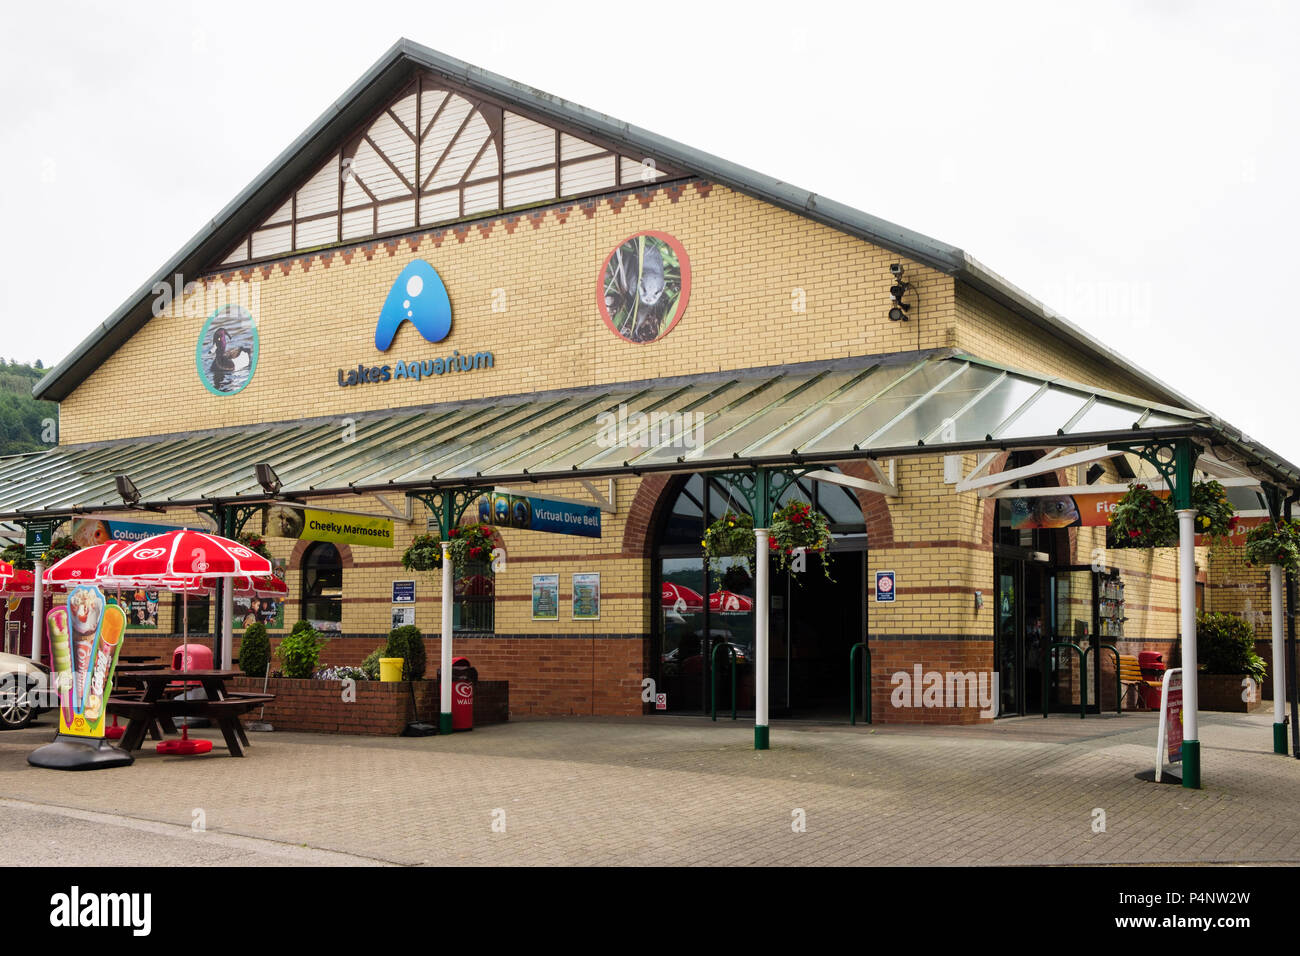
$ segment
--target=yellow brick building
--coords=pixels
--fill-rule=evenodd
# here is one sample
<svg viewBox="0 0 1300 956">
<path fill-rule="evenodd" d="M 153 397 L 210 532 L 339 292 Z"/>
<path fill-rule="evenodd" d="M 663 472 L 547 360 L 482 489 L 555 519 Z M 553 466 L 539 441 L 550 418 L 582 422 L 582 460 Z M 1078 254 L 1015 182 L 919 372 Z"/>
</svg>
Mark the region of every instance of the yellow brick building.
<svg viewBox="0 0 1300 956">
<path fill-rule="evenodd" d="M 394 621 L 394 582 L 415 580 L 414 621 L 437 659 L 443 589 L 437 574 L 404 570 L 402 552 L 445 518 L 436 508 L 463 490 L 473 520 L 479 495 L 502 489 L 599 513 L 599 538 L 498 528 L 502 567 L 472 571 L 490 580 L 488 600 L 460 598 L 455 646 L 488 679 L 509 681 L 512 711 L 551 714 L 698 712 L 709 707 L 715 660 L 725 689 L 735 653 L 739 707 L 754 706 L 758 621 L 752 573 L 709 573 L 699 542 L 709 521 L 730 510 L 765 519 L 767 507 L 813 498 L 834 532 L 831 583 L 816 568 L 773 577 L 768 668 L 774 712 L 848 719 L 849 649 L 861 642 L 871 651 L 873 719 L 946 722 L 990 719 L 987 708 L 899 691 L 914 673 L 997 675 L 1000 713 L 1034 712 L 1091 702 L 1113 677 L 1113 662 L 1097 644 L 1170 653 L 1179 630 L 1176 552 L 1108 549 L 1103 526 L 1013 527 L 1014 490 L 1123 485 L 1145 466 L 1109 442 L 1190 440 L 1249 456 L 1245 438 L 952 247 L 402 41 L 330 112 L 153 277 L 140 294 L 48 375 L 38 390 L 61 405 L 58 449 L 0 467 L 0 515 L 25 520 L 115 520 L 223 527 L 262 532 L 266 509 L 287 504 L 391 519 L 393 548 L 266 535 L 270 551 L 283 565 L 290 596 L 270 620 L 275 638 L 302 616 L 331 632 L 325 660 L 355 665 L 385 639 Z M 597 416 L 620 411 L 695 416 L 700 443 L 603 446 Z M 1095 587 L 1124 582 L 1123 632 L 1101 634 Z M 180 628 L 175 604 L 163 600 L 156 632 L 133 632 L 138 647 L 169 651 Z M 599 574 L 599 617 L 575 611 L 574 576 Z M 1197 554 L 1215 604 L 1234 600 L 1204 549 Z M 557 617 L 537 615 L 538 576 L 556 576 Z M 198 600 L 191 620 L 202 634 L 218 630 L 218 603 Z M 430 331 L 442 313 L 422 311 L 435 282 L 447 291 L 446 329 Z M 1086 682 L 1070 653 L 1046 647 L 1054 640 L 1090 649 Z M 282 485 L 271 489 L 255 477 L 254 464 L 268 464 Z M 1022 481 L 989 482 L 1002 472 L 1038 468 Z M 126 501 L 114 476 L 130 478 L 139 500 Z M 1268 458 L 1274 481 L 1290 475 L 1286 462 Z"/>
</svg>

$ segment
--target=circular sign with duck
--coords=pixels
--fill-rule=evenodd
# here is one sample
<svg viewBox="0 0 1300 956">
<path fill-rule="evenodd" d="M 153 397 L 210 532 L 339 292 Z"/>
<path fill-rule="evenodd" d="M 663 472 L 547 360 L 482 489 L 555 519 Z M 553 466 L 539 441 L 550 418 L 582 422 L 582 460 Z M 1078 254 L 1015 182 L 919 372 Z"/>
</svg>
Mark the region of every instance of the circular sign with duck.
<svg viewBox="0 0 1300 956">
<path fill-rule="evenodd" d="M 647 231 L 628 238 L 612 251 L 605 261 L 599 277 L 598 301 L 603 320 L 615 334 L 629 342 L 645 344 L 657 341 L 669 333 L 684 313 L 690 293 L 690 270 L 688 256 L 679 241 L 666 233 Z"/>
<path fill-rule="evenodd" d="M 231 395 L 242 391 L 252 379 L 258 360 L 258 333 L 256 323 L 249 310 L 237 305 L 227 305 L 217 310 L 206 320 L 197 342 L 195 356 L 198 375 L 209 392 L 218 395 Z"/>
</svg>

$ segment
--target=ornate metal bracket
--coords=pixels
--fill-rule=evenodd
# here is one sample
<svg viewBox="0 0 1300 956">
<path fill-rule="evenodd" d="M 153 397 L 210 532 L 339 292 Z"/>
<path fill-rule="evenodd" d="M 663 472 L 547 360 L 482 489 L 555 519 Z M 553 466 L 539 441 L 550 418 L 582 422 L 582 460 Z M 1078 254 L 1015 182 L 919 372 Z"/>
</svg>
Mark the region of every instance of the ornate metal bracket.
<svg viewBox="0 0 1300 956">
<path fill-rule="evenodd" d="M 709 473 L 710 479 L 727 481 L 746 502 L 758 528 L 768 526 L 778 503 L 791 487 L 809 473 L 819 470 L 819 466 L 787 467 L 771 469 L 761 467 L 746 471 Z"/>
<path fill-rule="evenodd" d="M 1191 489 L 1194 464 L 1202 449 L 1188 438 L 1179 438 L 1174 440 L 1137 443 L 1118 442 L 1109 444 L 1110 448 L 1135 454 L 1153 466 L 1171 490 L 1175 510 L 1191 509 Z"/>
<path fill-rule="evenodd" d="M 489 486 L 466 486 L 446 489 L 439 489 L 429 492 L 408 492 L 407 497 L 421 501 L 438 520 L 441 535 L 445 539 L 449 536 L 451 528 L 458 524 L 467 509 L 481 496 L 492 493 L 493 488 Z"/>
</svg>

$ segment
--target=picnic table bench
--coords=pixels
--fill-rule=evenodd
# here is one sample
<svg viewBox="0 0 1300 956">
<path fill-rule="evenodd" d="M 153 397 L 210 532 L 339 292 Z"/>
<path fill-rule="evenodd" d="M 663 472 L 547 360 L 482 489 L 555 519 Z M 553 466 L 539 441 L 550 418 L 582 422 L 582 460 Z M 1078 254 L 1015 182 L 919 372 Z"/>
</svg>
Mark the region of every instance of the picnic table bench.
<svg viewBox="0 0 1300 956">
<path fill-rule="evenodd" d="M 135 672 L 132 676 L 143 684 L 143 691 L 127 695 L 110 697 L 107 706 L 108 713 L 128 718 L 128 725 L 118 747 L 127 751 L 141 749 L 146 733 L 159 740 L 164 732 L 175 732 L 175 718 L 200 717 L 209 719 L 220 728 L 231 756 L 242 756 L 249 741 L 238 717 L 274 699 L 274 695 L 249 693 L 229 693 L 225 691 L 225 679 L 239 672 L 214 670 L 187 671 L 157 670 Z M 207 699 L 164 696 L 174 685 L 198 684 L 204 688 Z"/>
</svg>

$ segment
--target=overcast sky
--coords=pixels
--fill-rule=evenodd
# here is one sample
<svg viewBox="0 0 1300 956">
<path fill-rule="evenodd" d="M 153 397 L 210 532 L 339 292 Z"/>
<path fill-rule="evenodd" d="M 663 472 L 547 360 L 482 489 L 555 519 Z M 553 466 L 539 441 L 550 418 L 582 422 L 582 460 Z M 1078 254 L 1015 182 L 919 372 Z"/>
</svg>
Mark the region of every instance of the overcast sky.
<svg viewBox="0 0 1300 956">
<path fill-rule="evenodd" d="M 0 356 L 57 363 L 402 36 L 954 244 L 1159 377 L 1295 462 L 1300 462 L 1294 407 L 1298 390 L 1295 271 L 1300 167 L 1300 16 L 1285 2 L 982 3 L 537 3 L 262 3 L 44 3 L 7 7 L 0 66 L 3 87 L 0 309 Z"/>
</svg>

